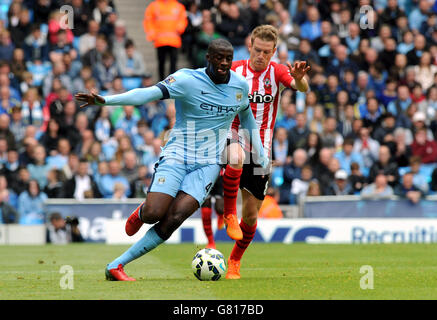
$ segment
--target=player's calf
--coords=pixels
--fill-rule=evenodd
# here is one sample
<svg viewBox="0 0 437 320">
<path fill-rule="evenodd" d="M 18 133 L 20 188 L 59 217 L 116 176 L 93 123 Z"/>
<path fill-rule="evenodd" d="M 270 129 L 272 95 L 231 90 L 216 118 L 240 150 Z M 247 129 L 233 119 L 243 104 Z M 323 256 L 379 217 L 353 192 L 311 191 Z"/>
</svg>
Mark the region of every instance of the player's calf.
<svg viewBox="0 0 437 320">
<path fill-rule="evenodd" d="M 223 211 L 226 218 L 227 215 L 236 215 L 236 205 L 241 176 L 242 174 L 245 157 L 244 151 L 238 143 L 232 143 L 227 147 L 228 157 L 228 164 L 226 167 L 223 177 L 224 201 L 224 207 Z"/>
<path fill-rule="evenodd" d="M 243 216 L 242 220 L 244 221 L 245 225 L 250 226 L 248 227 L 252 227 L 257 225 L 257 215 L 254 215 L 250 216 Z"/>
<path fill-rule="evenodd" d="M 219 214 L 218 212 L 217 217 L 217 228 L 218 230 L 222 230 L 224 227 L 225 226 L 224 221 L 224 215 L 223 213 Z"/>
<path fill-rule="evenodd" d="M 236 206 L 238 193 L 244 160 L 245 158 L 244 151 L 238 143 L 231 143 L 228 147 L 228 165 L 227 165 L 223 176 L 224 202 L 223 216 L 228 236 L 234 240 L 242 240 L 243 235 L 238 223 Z"/>
<path fill-rule="evenodd" d="M 199 202 L 191 196 L 184 192 L 180 191 L 170 207 L 167 213 L 161 218 L 156 226 L 157 231 L 164 240 L 168 239 L 179 226 L 199 208 Z"/>
<path fill-rule="evenodd" d="M 158 221 L 160 222 L 156 225 L 158 231 L 163 238 L 166 239 L 170 238 L 174 231 L 178 229 L 181 224 L 186 220 L 183 215 L 177 212 L 167 214 L 162 220 Z M 187 217 L 191 215 L 192 213 L 188 214 L 190 215 L 185 215 Z"/>
<path fill-rule="evenodd" d="M 224 217 L 223 219 L 224 211 L 224 201 L 223 197 L 216 197 L 215 205 L 215 209 L 217 217 L 217 229 L 220 230 L 224 228 Z"/>
<path fill-rule="evenodd" d="M 215 243 L 212 228 L 211 221 L 212 209 L 206 206 L 201 208 L 201 213 L 203 228 L 208 241 L 207 248 L 215 248 Z"/>
</svg>

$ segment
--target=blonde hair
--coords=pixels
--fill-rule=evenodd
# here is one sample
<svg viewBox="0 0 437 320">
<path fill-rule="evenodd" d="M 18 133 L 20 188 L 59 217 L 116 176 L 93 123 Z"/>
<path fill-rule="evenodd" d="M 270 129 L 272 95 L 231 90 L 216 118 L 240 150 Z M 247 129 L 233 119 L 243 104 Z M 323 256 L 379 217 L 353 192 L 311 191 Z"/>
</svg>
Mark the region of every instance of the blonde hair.
<svg viewBox="0 0 437 320">
<path fill-rule="evenodd" d="M 253 30 L 251 34 L 251 42 L 253 45 L 255 38 L 258 38 L 264 41 L 270 41 L 274 42 L 274 47 L 276 47 L 278 40 L 279 35 L 278 30 L 274 27 L 270 25 L 260 25 Z"/>
<path fill-rule="evenodd" d="M 313 180 L 309 183 L 306 196 L 320 196 L 321 194 L 321 190 L 320 185 L 317 181 Z"/>
<path fill-rule="evenodd" d="M 28 100 L 30 95 L 33 94 L 34 94 L 34 96 L 35 100 L 39 100 L 40 97 L 39 96 L 38 89 L 34 87 L 30 87 L 24 94 L 23 96 L 23 100 Z"/>
</svg>

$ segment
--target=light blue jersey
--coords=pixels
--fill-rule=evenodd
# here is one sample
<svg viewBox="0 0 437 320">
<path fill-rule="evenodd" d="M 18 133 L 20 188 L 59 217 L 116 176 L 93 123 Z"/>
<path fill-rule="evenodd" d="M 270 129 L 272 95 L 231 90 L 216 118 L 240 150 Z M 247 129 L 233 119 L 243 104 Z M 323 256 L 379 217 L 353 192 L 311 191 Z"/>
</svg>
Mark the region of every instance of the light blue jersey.
<svg viewBox="0 0 437 320">
<path fill-rule="evenodd" d="M 163 150 L 162 155 L 169 159 L 174 159 L 191 164 L 218 163 L 220 155 L 226 144 L 227 134 L 236 114 L 247 108 L 249 104 L 248 95 L 248 85 L 245 79 L 231 70 L 230 81 L 226 84 L 215 84 L 205 72 L 205 68 L 195 70 L 182 69 L 170 76 L 158 85 L 168 91 L 168 97 L 176 100 L 176 122 L 171 132 L 166 145 Z"/>
<path fill-rule="evenodd" d="M 105 96 L 105 105 L 141 105 L 154 100 L 171 98 L 176 100 L 176 122 L 169 135 L 168 140 L 160 155 L 160 160 L 156 163 L 154 177 L 149 191 L 166 193 L 174 197 L 180 190 L 192 195 L 201 205 L 218 176 L 220 169 L 220 165 L 225 163 L 221 156 L 226 145 L 226 141 L 231 124 L 238 113 L 242 128 L 247 130 L 250 136 L 256 159 L 264 168 L 268 165 L 268 160 L 264 153 L 258 128 L 249 105 L 248 94 L 249 89 L 245 78 L 230 70 L 230 81 L 225 84 L 215 84 L 206 73 L 206 68 L 196 69 L 181 69 L 156 85 L 148 88 L 134 89 L 122 94 L 111 96 Z"/>
<path fill-rule="evenodd" d="M 215 84 L 206 73 L 206 68 L 194 69 L 181 69 L 156 85 L 149 88 L 134 89 L 122 94 L 111 96 L 105 96 L 105 105 L 141 105 L 152 100 L 172 98 L 176 100 L 176 121 L 161 155 L 165 156 L 167 160 L 175 160 L 180 163 L 193 164 L 207 164 L 220 163 L 220 156 L 226 145 L 227 134 L 234 118 L 238 113 L 243 128 L 248 130 L 251 135 L 253 147 L 260 162 L 266 159 L 259 136 L 259 132 L 249 106 L 247 81 L 240 75 L 230 70 L 230 81 L 225 84 Z"/>
</svg>

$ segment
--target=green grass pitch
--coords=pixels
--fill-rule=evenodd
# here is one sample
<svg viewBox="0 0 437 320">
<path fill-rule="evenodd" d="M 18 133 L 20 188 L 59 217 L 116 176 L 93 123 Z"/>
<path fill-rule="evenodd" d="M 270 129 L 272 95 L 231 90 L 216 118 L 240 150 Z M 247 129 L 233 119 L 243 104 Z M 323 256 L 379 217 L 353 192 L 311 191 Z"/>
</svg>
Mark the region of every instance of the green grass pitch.
<svg viewBox="0 0 437 320">
<path fill-rule="evenodd" d="M 277 300 L 302 299 L 437 299 L 437 244 L 383 244 L 361 245 L 269 244 L 252 243 L 243 258 L 240 281 L 222 279 L 216 282 L 203 282 L 196 279 L 191 272 L 191 259 L 201 246 L 191 244 L 163 245 L 125 267 L 127 274 L 136 278 L 137 282 L 121 282 L 105 281 L 104 270 L 107 263 L 122 253 L 129 246 L 112 246 L 101 244 L 76 244 L 65 246 L 0 246 L 0 299 L 127 299 L 166 300 L 205 299 L 209 300 L 222 299 L 230 300 L 271 299 Z M 65 275 L 59 271 L 63 265 L 70 265 L 73 269 L 74 289 L 62 289 L 60 285 L 61 278 Z M 373 289 L 360 289 L 360 279 L 371 274 L 359 272 L 363 264 L 373 267 Z M 232 249 L 231 244 L 218 243 L 217 248 L 227 257 Z"/>
</svg>

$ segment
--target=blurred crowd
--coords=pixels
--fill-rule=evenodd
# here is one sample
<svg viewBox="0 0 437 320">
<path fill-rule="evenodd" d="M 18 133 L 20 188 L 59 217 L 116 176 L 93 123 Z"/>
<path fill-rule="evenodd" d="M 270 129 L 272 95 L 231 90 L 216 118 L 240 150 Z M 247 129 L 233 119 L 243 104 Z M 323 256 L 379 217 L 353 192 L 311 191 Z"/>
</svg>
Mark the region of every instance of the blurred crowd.
<svg viewBox="0 0 437 320">
<path fill-rule="evenodd" d="M 151 178 L 151 170 L 160 150 L 161 143 L 160 134 L 169 127 L 174 118 L 174 109 L 159 101 L 142 108 L 126 107 L 96 108 L 91 107 L 81 110 L 73 97 L 75 93 L 93 91 L 103 94 L 117 94 L 133 88 L 152 85 L 152 76 L 148 71 L 143 57 L 127 34 L 125 22 L 120 18 L 112 0 L 74 0 L 68 1 L 46 0 L 0 0 L 0 219 L 0 223 L 18 222 L 24 224 L 44 223 L 45 217 L 43 202 L 48 198 L 105 198 L 124 199 L 128 197 L 144 197 Z M 59 10 L 67 3 L 73 11 Z M 72 12 L 72 22 L 65 18 Z"/>
<path fill-rule="evenodd" d="M 270 192 L 283 204 L 296 204 L 300 196 L 361 194 L 366 197 L 383 197 L 395 194 L 415 202 L 437 190 L 437 111 L 437 1 L 426 0 L 292 1 L 248 0 L 238 1 L 178 1 L 186 7 L 186 21 L 177 55 L 185 54 L 192 67 L 205 67 L 205 54 L 209 41 L 220 37 L 227 38 L 234 46 L 234 60 L 247 59 L 250 30 L 261 24 L 272 24 L 280 30 L 280 41 L 274 58 L 278 63 L 305 59 L 312 67 L 309 76 L 311 90 L 303 95 L 287 89 L 283 91 L 274 134 L 273 152 L 274 164 Z M 153 71 L 147 68 L 144 58 L 126 32 L 126 24 L 119 16 L 112 0 L 0 0 L 0 222 L 40 223 L 44 221 L 44 201 L 48 198 L 144 198 L 152 176 L 154 163 L 158 159 L 164 135 L 175 123 L 175 109 L 173 101 L 156 101 L 140 107 L 90 107 L 81 110 L 73 98 L 74 93 L 93 90 L 101 94 L 117 94 L 136 87 L 146 87 L 153 84 Z M 73 8 L 74 29 L 62 28 L 65 18 L 59 8 L 65 3 Z"/>
<path fill-rule="evenodd" d="M 338 0 L 316 1 L 272 1 L 248 0 L 244 1 L 187 1 L 189 23 L 184 38 L 185 51 L 194 67 L 204 66 L 204 54 L 210 39 L 221 37 L 228 38 L 235 48 L 234 60 L 247 59 L 251 29 L 260 24 L 271 24 L 278 28 L 281 35 L 274 61 L 285 64 L 289 61 L 306 60 L 312 68 L 309 74 L 311 90 L 306 95 L 287 90 L 283 91 L 275 128 L 273 147 L 274 166 L 271 183 L 281 204 L 296 204 L 300 196 L 341 195 L 360 195 L 371 198 L 389 197 L 394 194 L 406 198 L 415 203 L 425 196 L 437 192 L 437 144 L 435 140 L 437 131 L 437 0 L 376 0 L 342 1 Z"/>
</svg>

